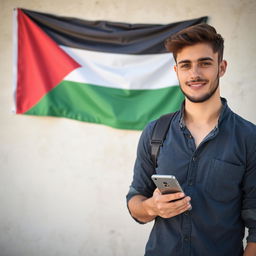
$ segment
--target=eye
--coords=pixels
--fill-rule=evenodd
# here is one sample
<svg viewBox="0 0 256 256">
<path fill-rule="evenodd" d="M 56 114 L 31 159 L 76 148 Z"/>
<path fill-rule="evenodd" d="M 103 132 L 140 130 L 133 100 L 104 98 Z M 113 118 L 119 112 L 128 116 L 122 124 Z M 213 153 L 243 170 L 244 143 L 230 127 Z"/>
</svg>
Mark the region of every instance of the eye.
<svg viewBox="0 0 256 256">
<path fill-rule="evenodd" d="M 189 69 L 191 65 L 188 63 L 184 63 L 180 65 L 180 68 L 183 69 Z"/>
<path fill-rule="evenodd" d="M 210 62 L 201 62 L 198 64 L 202 67 L 207 67 L 213 64 Z"/>
</svg>

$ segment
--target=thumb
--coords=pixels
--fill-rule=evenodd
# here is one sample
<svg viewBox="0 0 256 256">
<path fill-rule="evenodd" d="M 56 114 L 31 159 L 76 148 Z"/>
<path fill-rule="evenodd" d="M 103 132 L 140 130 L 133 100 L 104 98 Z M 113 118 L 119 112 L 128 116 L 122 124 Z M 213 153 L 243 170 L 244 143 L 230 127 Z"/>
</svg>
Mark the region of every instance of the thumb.
<svg viewBox="0 0 256 256">
<path fill-rule="evenodd" d="M 161 195 L 161 193 L 159 189 L 157 188 L 156 188 L 153 193 L 153 195 L 157 196 L 155 195 Z"/>
</svg>

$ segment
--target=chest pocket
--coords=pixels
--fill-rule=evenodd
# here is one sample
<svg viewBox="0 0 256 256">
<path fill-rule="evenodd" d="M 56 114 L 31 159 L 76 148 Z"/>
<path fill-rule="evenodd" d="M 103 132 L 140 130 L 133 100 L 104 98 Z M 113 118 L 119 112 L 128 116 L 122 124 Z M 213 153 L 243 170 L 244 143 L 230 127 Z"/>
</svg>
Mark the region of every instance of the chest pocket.
<svg viewBox="0 0 256 256">
<path fill-rule="evenodd" d="M 241 195 L 241 185 L 243 176 L 245 169 L 243 166 L 239 166 L 222 161 L 215 159 L 211 162 L 211 166 L 208 175 L 206 183 L 206 190 L 209 195 L 214 199 L 221 202 L 226 202 L 236 198 Z"/>
</svg>

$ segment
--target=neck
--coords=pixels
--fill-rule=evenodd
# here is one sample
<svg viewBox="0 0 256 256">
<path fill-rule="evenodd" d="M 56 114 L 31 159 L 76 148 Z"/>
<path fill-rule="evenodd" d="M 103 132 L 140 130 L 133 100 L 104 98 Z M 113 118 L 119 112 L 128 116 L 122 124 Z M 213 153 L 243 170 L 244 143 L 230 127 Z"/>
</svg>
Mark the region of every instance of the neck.
<svg viewBox="0 0 256 256">
<path fill-rule="evenodd" d="M 217 123 L 221 109 L 222 105 L 220 96 L 219 95 L 215 95 L 203 103 L 194 103 L 190 101 L 187 99 L 185 99 L 185 116 L 184 116 L 186 124 L 190 123 L 205 124 Z"/>
</svg>

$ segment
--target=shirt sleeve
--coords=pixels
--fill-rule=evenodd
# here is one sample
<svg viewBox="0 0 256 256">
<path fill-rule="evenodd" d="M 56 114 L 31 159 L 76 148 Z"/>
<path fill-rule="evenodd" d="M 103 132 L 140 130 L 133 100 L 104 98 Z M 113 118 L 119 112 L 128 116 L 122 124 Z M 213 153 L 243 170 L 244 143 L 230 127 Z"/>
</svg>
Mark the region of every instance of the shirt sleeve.
<svg viewBox="0 0 256 256">
<path fill-rule="evenodd" d="M 244 176 L 243 187 L 243 200 L 242 211 L 241 215 L 246 227 L 248 228 L 249 233 L 247 238 L 247 242 L 256 242 L 256 142 L 256 133 L 255 131 L 254 135 L 250 136 L 250 145 L 252 141 L 253 142 L 252 146 L 248 148 L 247 161 L 246 172 Z"/>
<path fill-rule="evenodd" d="M 151 178 L 151 177 L 155 172 L 154 166 L 151 157 L 151 152 L 150 141 L 154 126 L 156 121 L 152 121 L 154 122 L 149 123 L 143 131 L 140 138 L 137 149 L 137 155 L 136 160 L 134 166 L 133 179 L 129 190 L 126 196 L 127 207 L 131 215 L 128 205 L 129 200 L 136 195 L 142 195 L 148 198 L 152 196 L 154 189 L 155 191 L 155 186 Z M 141 224 L 146 224 L 142 222 L 133 217 L 135 221 Z"/>
<path fill-rule="evenodd" d="M 131 198 L 136 195 L 140 195 L 140 194 L 136 189 L 131 186 L 130 187 L 130 188 L 126 197 L 127 201 L 127 207 L 130 214 L 133 219 L 140 224 L 147 224 L 145 223 L 140 221 L 134 217 L 132 215 L 128 206 L 128 203 Z"/>
<path fill-rule="evenodd" d="M 135 163 L 134 168 L 133 178 L 131 186 L 133 188 L 132 191 L 137 191 L 135 192 L 149 198 L 152 196 L 154 189 L 155 191 L 155 186 L 151 178 L 151 177 L 155 172 L 154 166 L 151 157 L 151 153 L 150 142 L 151 136 L 155 122 L 154 120 L 153 122 L 149 123 L 142 133 L 142 134 L 139 141 L 137 149 L 137 155 Z M 130 197 L 128 192 L 127 198 L 129 201 Z M 130 195 L 133 193 L 130 189 Z"/>
</svg>

